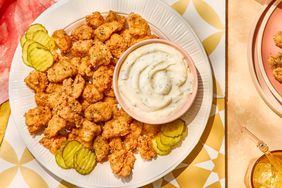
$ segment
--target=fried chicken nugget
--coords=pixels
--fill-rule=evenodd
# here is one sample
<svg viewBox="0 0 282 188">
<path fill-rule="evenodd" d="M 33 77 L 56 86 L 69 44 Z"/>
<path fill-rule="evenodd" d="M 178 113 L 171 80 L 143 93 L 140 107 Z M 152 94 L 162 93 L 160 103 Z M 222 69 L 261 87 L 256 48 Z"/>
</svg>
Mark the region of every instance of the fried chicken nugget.
<svg viewBox="0 0 282 188">
<path fill-rule="evenodd" d="M 101 122 L 108 121 L 112 116 L 112 107 L 109 103 L 105 102 L 98 102 L 94 104 L 92 104 L 86 109 L 84 113 L 86 118 L 91 121 L 97 122 Z"/>
<path fill-rule="evenodd" d="M 85 76 L 92 77 L 94 72 L 93 69 L 94 69 L 91 63 L 90 64 L 90 60 L 89 56 L 84 56 L 86 57 L 81 58 L 80 64 L 78 68 L 78 73 L 82 75 L 83 76 Z"/>
<path fill-rule="evenodd" d="M 123 53 L 125 52 L 128 47 L 126 40 L 120 35 L 118 34 L 114 34 L 112 35 L 111 35 L 110 39 L 106 41 L 106 44 L 110 50 L 113 56 L 117 58 L 120 58 Z"/>
<path fill-rule="evenodd" d="M 273 37 L 273 39 L 277 47 L 282 48 L 282 31 L 280 31 L 276 33 Z"/>
<path fill-rule="evenodd" d="M 114 119 L 106 122 L 103 128 L 102 136 L 108 139 L 111 138 L 115 137 L 124 136 L 130 133 L 130 127 L 128 123 L 124 118 L 120 117 L 121 118 Z"/>
<path fill-rule="evenodd" d="M 40 143 L 45 147 L 52 153 L 55 154 L 56 152 L 60 147 L 65 140 L 66 142 L 66 137 L 61 135 L 58 135 L 50 138 L 48 137 L 44 137 L 38 142 Z"/>
<path fill-rule="evenodd" d="M 107 16 L 105 21 L 107 22 L 111 22 L 116 21 L 119 23 L 119 27 L 118 27 L 117 31 L 120 31 L 124 29 L 125 28 L 126 18 L 123 16 L 122 16 L 111 10 L 110 10 Z"/>
<path fill-rule="evenodd" d="M 93 40 L 77 40 L 79 41 L 75 41 L 72 46 L 71 50 L 71 54 L 76 57 L 83 57 L 87 55 L 89 50 L 93 44 Z"/>
<path fill-rule="evenodd" d="M 160 131 L 160 125 L 154 125 L 146 124 L 146 122 L 143 126 L 142 133 L 142 135 L 146 135 L 150 137 L 153 137 L 157 135 Z"/>
<path fill-rule="evenodd" d="M 53 92 L 49 94 L 47 94 L 43 92 L 40 92 L 35 94 L 35 101 L 38 106 L 46 106 L 50 108 L 51 109 L 55 108 L 56 106 L 57 104 L 58 106 L 58 101 L 60 101 L 61 97 L 62 97 L 61 92 Z"/>
<path fill-rule="evenodd" d="M 57 92 L 61 92 L 62 90 L 62 85 L 57 83 L 49 83 L 45 91 L 45 92 L 49 94 L 52 93 Z"/>
<path fill-rule="evenodd" d="M 111 88 L 112 84 L 112 80 L 114 69 L 114 67 L 104 66 L 100 66 L 93 74 L 93 85 L 97 88 L 99 92 L 102 92 Z"/>
<path fill-rule="evenodd" d="M 127 135 L 126 136 L 124 140 L 124 148 L 128 151 L 133 151 L 137 148 L 138 140 L 139 136 L 140 136 L 142 131 L 143 123 L 140 122 L 136 120 L 132 120 L 134 121 L 130 124 L 130 133 Z"/>
<path fill-rule="evenodd" d="M 128 16 L 129 33 L 134 36 L 143 37 L 151 34 L 150 28 L 148 24 L 145 19 L 143 19 L 140 15 L 132 13 L 131 12 Z"/>
<path fill-rule="evenodd" d="M 277 81 L 282 82 L 282 68 L 280 67 L 278 68 L 277 68 L 273 70 L 273 74 L 276 80 L 279 80 Z"/>
<path fill-rule="evenodd" d="M 86 21 L 87 25 L 91 26 L 94 29 L 98 28 L 101 24 L 102 25 L 105 21 L 103 17 L 100 13 L 101 12 L 96 12 L 98 11 L 94 12 L 93 11 L 92 15 L 90 15 L 86 16 Z"/>
<path fill-rule="evenodd" d="M 43 92 L 47 86 L 48 84 L 48 80 L 46 74 L 35 70 L 31 72 L 30 72 L 28 76 L 24 79 L 24 81 L 28 87 L 35 91 L 36 92 Z"/>
<path fill-rule="evenodd" d="M 78 74 L 75 78 L 75 80 L 74 80 L 71 78 L 65 79 L 63 82 L 63 84 L 62 91 L 66 94 L 76 99 L 81 95 L 84 89 L 85 83 L 85 81 L 82 76 Z"/>
<path fill-rule="evenodd" d="M 276 54 L 271 56 L 268 60 L 268 62 L 270 65 L 272 69 L 273 69 L 277 68 L 282 67 L 282 53 L 280 52 Z"/>
<path fill-rule="evenodd" d="M 138 137 L 138 143 L 137 148 L 140 155 L 142 159 L 146 160 L 150 160 L 154 158 L 157 155 L 155 151 L 152 146 L 152 139 L 151 137 L 147 135 L 143 135 L 143 136 Z"/>
<path fill-rule="evenodd" d="M 93 139 L 101 133 L 101 127 L 98 125 L 90 121 L 86 120 L 84 120 L 82 125 L 82 129 L 81 127 L 79 134 L 80 140 L 82 140 L 84 142 L 89 142 L 93 141 Z"/>
<path fill-rule="evenodd" d="M 109 145 L 110 153 L 114 153 L 112 152 L 124 149 L 123 143 L 120 137 L 114 137 L 108 140 L 111 140 L 109 141 Z"/>
<path fill-rule="evenodd" d="M 94 142 L 93 147 L 95 151 L 96 155 L 97 158 L 96 158 L 98 162 L 101 162 L 108 158 L 107 157 L 109 153 L 109 145 L 107 139 L 105 139 L 105 138 L 101 136 L 97 136 Z"/>
<path fill-rule="evenodd" d="M 52 117 L 51 110 L 47 107 L 37 106 L 39 107 L 36 107 L 27 111 L 24 116 L 25 116 L 25 122 L 29 131 L 30 134 L 33 135 L 37 133 L 47 126 L 48 122 L 51 118 Z"/>
<path fill-rule="evenodd" d="M 50 120 L 47 127 L 44 131 L 44 135 L 49 138 L 52 137 L 54 137 L 61 129 L 65 128 L 67 124 L 66 120 L 65 120 L 57 115 L 54 115 Z"/>
<path fill-rule="evenodd" d="M 109 155 L 109 160 L 112 171 L 114 174 L 120 177 L 124 177 L 129 176 L 132 172 L 134 165 L 136 159 L 134 155 L 131 151 L 121 150 L 117 151 L 116 151 Z"/>
<path fill-rule="evenodd" d="M 89 49 L 90 62 L 94 68 L 95 67 L 102 65 L 106 65 L 110 64 L 112 57 L 112 55 L 109 49 L 106 45 L 99 41 L 96 41 L 93 46 Z"/>
<path fill-rule="evenodd" d="M 63 53 L 67 53 L 71 48 L 72 44 L 72 40 L 71 40 L 70 36 L 67 35 L 63 29 L 59 30 L 58 30 L 53 33 L 52 37 L 55 41 L 55 42 L 58 47 Z"/>
<path fill-rule="evenodd" d="M 109 39 L 112 34 L 117 31 L 119 31 L 120 27 L 120 23 L 117 21 L 111 21 L 113 22 L 108 22 L 101 25 L 94 31 L 95 35 L 97 38 L 98 39 L 102 42 L 103 42 Z"/>
<path fill-rule="evenodd" d="M 111 88 L 104 91 L 105 96 L 110 97 L 115 97 L 114 90 L 112 88 L 111 86 Z"/>
<path fill-rule="evenodd" d="M 94 34 L 94 30 L 89 26 L 85 24 L 82 25 L 76 28 L 72 31 L 71 36 L 74 38 L 72 39 L 79 40 L 88 40 L 93 38 Z"/>
<path fill-rule="evenodd" d="M 132 117 L 127 114 L 123 109 L 117 107 L 117 106 L 116 104 L 113 108 L 113 118 L 115 119 L 119 119 L 119 118 L 124 120 L 125 121 L 129 124 L 131 123 L 133 119 L 132 118 Z"/>
<path fill-rule="evenodd" d="M 116 105 L 117 104 L 117 100 L 113 97 L 106 97 L 102 100 L 105 102 L 108 102 L 109 104 Z"/>
<path fill-rule="evenodd" d="M 90 103 L 94 103 L 99 101 L 103 99 L 103 97 L 104 97 L 102 92 L 98 92 L 100 91 L 92 84 L 86 84 L 86 85 L 83 92 L 82 96 L 86 101 Z"/>
<path fill-rule="evenodd" d="M 71 77 L 77 74 L 77 70 L 76 70 L 75 66 L 73 66 L 70 62 L 66 60 L 62 60 L 57 63 L 55 63 L 52 67 L 48 69 L 47 74 L 48 80 L 51 82 L 61 82 L 65 79 L 69 77 Z"/>
</svg>

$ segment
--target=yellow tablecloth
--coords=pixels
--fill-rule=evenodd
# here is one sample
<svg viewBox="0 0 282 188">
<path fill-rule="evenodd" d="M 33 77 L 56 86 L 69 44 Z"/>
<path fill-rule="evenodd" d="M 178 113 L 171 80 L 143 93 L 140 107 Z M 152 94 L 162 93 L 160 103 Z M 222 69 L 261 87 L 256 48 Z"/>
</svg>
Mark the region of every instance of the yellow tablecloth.
<svg viewBox="0 0 282 188">
<path fill-rule="evenodd" d="M 174 170 L 162 178 L 144 187 L 164 188 L 175 187 L 180 187 L 199 188 L 203 187 L 216 188 L 225 187 L 225 98 L 225 0 L 210 0 L 206 1 L 200 0 L 165 0 L 173 8 L 187 20 L 201 40 L 209 56 L 214 73 L 214 92 L 215 90 L 213 105 L 209 120 L 204 133 L 196 147 L 190 155 Z M 0 148 L 0 188 L 11 187 L 20 188 L 27 187 L 37 188 L 54 187 L 75 187 L 47 172 L 34 158 L 30 153 L 24 144 L 18 133 L 12 118 L 8 121 L 9 113 L 8 102 L 1 105 L 0 124 L 0 140 L 2 131 L 8 122 L 8 126 L 4 140 Z"/>
</svg>

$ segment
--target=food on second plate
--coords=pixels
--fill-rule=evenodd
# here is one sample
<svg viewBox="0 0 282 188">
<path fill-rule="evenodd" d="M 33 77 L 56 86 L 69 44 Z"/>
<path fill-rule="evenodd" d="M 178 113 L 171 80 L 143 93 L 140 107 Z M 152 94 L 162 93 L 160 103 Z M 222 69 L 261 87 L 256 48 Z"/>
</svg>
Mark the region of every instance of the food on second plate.
<svg viewBox="0 0 282 188">
<path fill-rule="evenodd" d="M 268 59 L 268 63 L 270 64 L 272 71 L 274 77 L 277 81 L 282 82 L 282 51 L 273 55 Z M 273 41 L 274 40 L 276 46 L 282 49 L 282 31 L 278 31 L 273 37 Z"/>
<path fill-rule="evenodd" d="M 140 47 L 131 52 L 126 58 L 120 68 L 118 79 L 118 88 L 122 99 L 128 101 L 127 105 L 134 113 L 151 120 L 161 119 L 181 109 L 189 97 L 193 90 L 193 76 L 189 69 L 189 68 L 183 54 L 176 49 L 166 44 L 160 43 L 152 43 Z"/>
<path fill-rule="evenodd" d="M 47 32 L 42 25 L 31 26 L 27 32 L 25 45 L 35 45 L 37 57 L 35 69 L 26 77 L 25 82 L 35 93 L 35 101 L 38 106 L 25 113 L 26 125 L 31 135 L 41 135 L 42 137 L 39 142 L 54 154 L 57 164 L 64 169 L 74 169 L 81 174 L 88 174 L 94 169 L 97 162 L 101 163 L 109 161 L 112 172 L 119 177 L 129 176 L 132 172 L 136 158 L 134 154 L 139 154 L 143 160 L 151 160 L 160 155 L 168 154 L 172 148 L 180 143 L 184 134 L 185 126 L 183 122 L 179 120 L 169 125 L 149 125 L 133 119 L 118 105 L 112 87 L 113 71 L 117 60 L 126 49 L 137 42 L 151 38 L 156 38 L 151 32 L 148 23 L 139 15 L 132 13 L 127 18 L 112 11 L 104 18 L 98 11 L 86 17 L 86 23 L 74 29 L 71 33 L 67 33 L 63 30 L 58 30 L 53 33 L 52 38 L 55 42 L 56 50 L 51 50 L 46 46 L 42 47 L 30 39 L 34 31 Z M 48 50 L 52 53 L 54 63 L 48 67 L 43 64 L 49 63 L 48 58 L 43 61 Z M 158 144 L 153 144 L 158 137 Z M 34 53 L 28 52 L 28 57 Z"/>
</svg>

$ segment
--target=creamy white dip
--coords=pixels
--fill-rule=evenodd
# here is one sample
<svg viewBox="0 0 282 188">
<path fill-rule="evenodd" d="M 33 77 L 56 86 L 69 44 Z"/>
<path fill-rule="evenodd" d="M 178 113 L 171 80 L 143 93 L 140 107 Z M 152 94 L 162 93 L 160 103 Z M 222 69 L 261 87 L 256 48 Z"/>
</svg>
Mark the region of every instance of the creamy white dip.
<svg viewBox="0 0 282 188">
<path fill-rule="evenodd" d="M 181 108 L 187 100 L 193 89 L 193 76 L 189 69 L 185 59 L 181 52 L 170 46 L 162 43 L 154 43 L 139 47 L 128 55 L 121 67 L 118 78 L 118 88 L 121 96 L 128 106 L 134 113 L 147 118 L 148 119 L 156 120 L 168 116 Z"/>
</svg>

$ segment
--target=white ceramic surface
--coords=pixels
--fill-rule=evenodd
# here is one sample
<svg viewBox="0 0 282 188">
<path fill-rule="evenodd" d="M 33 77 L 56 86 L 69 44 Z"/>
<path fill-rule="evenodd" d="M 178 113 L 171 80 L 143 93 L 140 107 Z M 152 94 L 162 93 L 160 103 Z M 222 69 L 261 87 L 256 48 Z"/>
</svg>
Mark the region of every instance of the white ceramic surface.
<svg viewBox="0 0 282 188">
<path fill-rule="evenodd" d="M 125 179 L 118 179 L 112 173 L 108 162 L 102 164 L 98 164 L 95 169 L 90 175 L 84 176 L 80 175 L 73 170 L 64 170 L 57 166 L 53 155 L 46 149 L 38 143 L 40 136 L 32 137 L 29 134 L 24 122 L 24 113 L 29 109 L 35 107 L 34 94 L 24 83 L 24 79 L 32 69 L 24 65 L 21 58 L 21 48 L 18 44 L 13 60 L 10 73 L 9 90 L 9 94 L 12 116 L 25 143 L 31 152 L 42 165 L 57 176 L 73 184 L 83 187 L 138 187 L 154 181 L 160 178 L 174 169 L 180 162 L 186 158 L 198 142 L 205 128 L 209 117 L 212 104 L 213 94 L 213 84 L 211 68 L 207 56 L 201 43 L 187 22 L 178 14 L 162 1 L 154 0 L 106 0 L 102 1 L 96 0 L 62 0 L 49 8 L 36 19 L 35 22 L 43 24 L 51 34 L 56 29 L 63 28 L 87 15 L 94 11 L 106 12 L 110 10 L 114 10 L 118 12 L 127 14 L 131 12 L 139 13 L 155 27 L 159 29 L 165 35 L 164 37 L 176 43 L 186 50 L 194 61 L 198 71 L 199 85 L 197 97 L 193 105 L 187 113 L 182 117 L 186 122 L 188 126 L 188 135 L 183 142 L 181 146 L 175 149 L 167 156 L 160 156 L 155 160 L 148 162 L 141 159 L 138 155 L 135 164 L 132 177 Z"/>
</svg>

